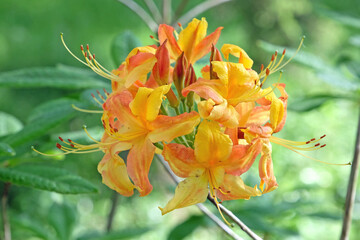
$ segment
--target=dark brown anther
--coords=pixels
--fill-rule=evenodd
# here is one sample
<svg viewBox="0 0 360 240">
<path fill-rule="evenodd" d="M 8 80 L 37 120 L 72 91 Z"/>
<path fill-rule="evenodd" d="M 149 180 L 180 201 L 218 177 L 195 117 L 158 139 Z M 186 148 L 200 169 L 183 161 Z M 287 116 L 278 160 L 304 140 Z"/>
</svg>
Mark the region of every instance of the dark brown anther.
<svg viewBox="0 0 360 240">
<path fill-rule="evenodd" d="M 268 67 L 266 70 L 266 75 L 268 76 L 270 73 L 270 69 Z"/>
<path fill-rule="evenodd" d="M 232 192 L 231 191 L 227 191 L 228 194 Z"/>
<path fill-rule="evenodd" d="M 275 57 L 275 55 L 273 53 L 271 60 L 272 61 L 274 61 Z"/>
<path fill-rule="evenodd" d="M 319 147 L 322 148 L 326 146 L 326 144 L 325 144 L 321 146 Z"/>
<path fill-rule="evenodd" d="M 114 132 L 116 132 L 117 134 L 118 130 L 117 128 L 116 128 L 114 128 Z"/>
<path fill-rule="evenodd" d="M 69 145 L 74 148 L 76 147 L 72 144 Z"/>
<path fill-rule="evenodd" d="M 319 146 L 320 144 L 321 143 L 317 143 L 316 145 L 315 143 L 315 147 Z"/>
<path fill-rule="evenodd" d="M 312 141 L 307 141 L 306 144 L 308 144 Z"/>
<path fill-rule="evenodd" d="M 64 141 L 62 137 L 61 139 L 60 135 L 59 138 L 58 136 L 59 140 L 63 142 Z"/>
<path fill-rule="evenodd" d="M 309 141 L 315 141 L 317 139 L 313 138 Z"/>
<path fill-rule="evenodd" d="M 325 137 L 327 136 L 325 135 L 324 135 L 319 138 L 321 139 Z"/>
<path fill-rule="evenodd" d="M 71 143 L 73 141 L 71 139 L 67 139 L 69 140 L 67 141 Z"/>
<path fill-rule="evenodd" d="M 278 55 L 278 51 L 276 49 L 275 54 L 276 57 Z"/>
<path fill-rule="evenodd" d="M 56 145 L 57 148 L 61 149 L 62 146 L 58 143 Z"/>
</svg>

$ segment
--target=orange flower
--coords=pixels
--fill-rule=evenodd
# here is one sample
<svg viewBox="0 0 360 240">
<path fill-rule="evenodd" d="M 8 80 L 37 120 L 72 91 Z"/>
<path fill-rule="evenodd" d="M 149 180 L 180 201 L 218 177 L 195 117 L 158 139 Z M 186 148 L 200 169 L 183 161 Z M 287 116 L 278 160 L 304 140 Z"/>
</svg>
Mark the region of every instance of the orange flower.
<svg viewBox="0 0 360 240">
<path fill-rule="evenodd" d="M 238 176 L 247 170 L 249 166 L 247 163 L 252 162 L 255 157 L 252 150 L 249 150 L 249 145 L 246 146 L 242 145 L 233 146 L 232 142 L 228 135 L 221 132 L 219 124 L 213 121 L 204 120 L 200 125 L 197 133 L 195 137 L 195 149 L 188 148 L 179 144 L 170 144 L 164 145 L 163 155 L 176 175 L 186 179 L 179 183 L 175 191 L 175 195 L 164 208 L 160 208 L 163 215 L 175 209 L 184 207 L 205 201 L 209 191 L 211 195 L 218 205 L 217 197 L 222 200 L 241 199 L 248 199 L 252 196 L 257 196 L 262 195 L 256 186 L 253 188 L 245 185 L 242 179 Z"/>
<path fill-rule="evenodd" d="M 207 36 L 206 35 L 208 24 L 204 17 L 200 20 L 194 18 L 188 25 L 185 29 L 182 30 L 178 36 L 178 40 L 173 36 L 174 28 L 168 25 L 164 24 L 160 24 L 158 31 L 158 35 L 160 43 L 161 44 L 167 40 L 167 47 L 169 50 L 171 58 L 175 60 L 184 52 L 186 58 L 189 64 L 194 64 L 198 60 L 210 52 L 211 46 L 216 44 L 220 35 L 221 31 L 223 27 L 218 27 L 214 32 Z"/>
<path fill-rule="evenodd" d="M 140 87 L 134 99 L 130 93 L 126 91 L 111 94 L 103 105 L 104 113 L 102 118 L 105 130 L 112 140 L 116 141 L 112 151 L 117 160 L 116 153 L 120 151 L 125 150 L 122 146 L 126 145 L 130 151 L 127 158 L 127 171 L 131 179 L 140 192 L 141 197 L 151 193 L 152 187 L 148 178 L 148 174 L 154 154 L 156 148 L 153 143 L 164 141 L 171 142 L 174 138 L 191 133 L 200 120 L 197 112 L 185 113 L 174 117 L 159 115 L 159 110 L 165 94 L 169 91 L 171 85 L 166 85 L 153 89 Z M 105 183 L 120 184 L 116 179 L 109 179 L 107 174 L 103 172 L 103 169 L 109 169 L 108 165 L 104 168 L 103 164 L 110 164 L 111 160 L 107 162 L 100 163 L 99 170 L 103 177 Z M 119 151 L 117 146 L 121 146 Z"/>
</svg>

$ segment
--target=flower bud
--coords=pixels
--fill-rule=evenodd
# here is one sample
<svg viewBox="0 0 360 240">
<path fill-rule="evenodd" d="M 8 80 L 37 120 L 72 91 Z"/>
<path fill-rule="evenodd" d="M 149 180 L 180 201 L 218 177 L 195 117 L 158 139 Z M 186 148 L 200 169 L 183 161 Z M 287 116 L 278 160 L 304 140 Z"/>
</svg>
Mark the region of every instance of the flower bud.
<svg viewBox="0 0 360 240">
<path fill-rule="evenodd" d="M 183 53 L 177 58 L 174 68 L 173 75 L 173 81 L 178 93 L 178 95 L 182 97 L 181 92 L 183 88 L 186 72 L 187 61 L 183 51 Z"/>
</svg>

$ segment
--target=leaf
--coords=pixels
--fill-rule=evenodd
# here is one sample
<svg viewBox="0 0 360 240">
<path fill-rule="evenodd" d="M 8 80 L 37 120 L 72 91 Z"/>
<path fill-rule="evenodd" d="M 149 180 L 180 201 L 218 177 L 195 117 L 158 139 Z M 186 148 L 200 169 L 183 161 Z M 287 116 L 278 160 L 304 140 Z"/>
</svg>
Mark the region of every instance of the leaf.
<svg viewBox="0 0 360 240">
<path fill-rule="evenodd" d="M 112 46 L 112 54 L 113 60 L 116 65 L 116 66 L 120 66 L 123 61 L 124 61 L 131 50 L 142 45 L 140 41 L 133 33 L 129 31 L 125 31 L 114 38 Z"/>
<path fill-rule="evenodd" d="M 21 165 L 11 168 L 0 168 L 0 180 L 6 182 L 10 182 L 17 185 L 35 188 L 50 191 L 66 194 L 93 193 L 97 192 L 97 188 L 93 184 L 86 180 L 63 169 L 45 166 L 35 165 Z"/>
<path fill-rule="evenodd" d="M 15 156 L 16 154 L 15 150 L 9 145 L 5 143 L 1 142 L 0 143 L 0 156 Z"/>
<path fill-rule="evenodd" d="M 116 231 L 108 233 L 91 232 L 77 238 L 77 240 L 117 240 L 134 238 L 139 236 L 149 231 L 151 229 L 149 228 L 138 228 L 134 229 L 128 229 L 121 231 Z"/>
<path fill-rule="evenodd" d="M 48 219 L 50 224 L 51 224 L 57 233 L 58 239 L 62 240 L 66 240 L 71 239 L 71 237 L 73 230 L 75 226 L 76 218 L 76 210 L 70 205 L 65 203 L 61 205 L 56 203 L 54 203 L 51 207 L 49 211 Z"/>
<path fill-rule="evenodd" d="M 55 237 L 47 226 L 46 226 L 36 218 L 20 215 L 22 216 L 12 216 L 10 220 L 11 220 L 11 225 L 16 227 L 18 229 L 22 228 L 20 229 L 26 230 L 30 232 L 35 236 L 41 238 L 39 239 L 51 240 L 55 239 Z"/>
<path fill-rule="evenodd" d="M 23 128 L 23 126 L 22 122 L 12 115 L 9 114 L 4 112 L 0 112 L 0 137 L 15 133 L 19 131 Z"/>
<path fill-rule="evenodd" d="M 3 141 L 9 144 L 13 147 L 16 147 L 22 144 L 35 139 L 42 135 L 54 127 L 63 122 L 70 119 L 75 116 L 76 112 L 72 107 L 71 104 L 75 104 L 79 105 L 79 101 L 68 99 L 58 99 L 43 104 L 36 108 L 32 113 L 29 118 L 28 123 L 21 131 L 4 139 Z"/>
<path fill-rule="evenodd" d="M 345 25 L 357 28 L 360 28 L 360 18 L 352 16 L 338 12 L 324 9 L 318 9 L 319 12 L 326 16 L 327 16 L 333 20 L 337 21 Z"/>
<path fill-rule="evenodd" d="M 0 75 L 0 87 L 23 88 L 37 88 L 48 87 L 66 89 L 76 89 L 99 88 L 103 88 L 109 86 L 109 84 L 105 82 L 90 76 L 89 75 L 74 69 L 68 68 L 40 67 L 42 68 L 35 68 L 23 69 L 2 73 Z"/>
<path fill-rule="evenodd" d="M 198 227 L 203 226 L 208 226 L 209 222 L 207 218 L 202 215 L 196 216 L 195 215 L 190 217 L 189 218 L 172 229 L 167 238 L 167 239 L 172 240 L 180 240 L 185 238 L 195 231 Z"/>
<path fill-rule="evenodd" d="M 338 98 L 338 97 L 331 95 L 318 95 L 314 96 L 310 96 L 302 98 L 295 99 L 289 106 L 288 108 L 289 110 L 302 112 L 309 111 L 313 110 L 321 106 L 329 100 L 333 99 Z"/>
</svg>

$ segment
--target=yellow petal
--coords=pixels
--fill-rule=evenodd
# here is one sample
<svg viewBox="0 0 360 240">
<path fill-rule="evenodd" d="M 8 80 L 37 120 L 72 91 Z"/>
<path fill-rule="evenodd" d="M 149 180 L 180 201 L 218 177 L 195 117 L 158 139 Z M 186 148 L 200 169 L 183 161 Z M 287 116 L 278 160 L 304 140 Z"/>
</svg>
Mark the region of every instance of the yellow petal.
<svg viewBox="0 0 360 240">
<path fill-rule="evenodd" d="M 257 187 L 256 185 L 254 188 L 247 186 L 239 176 L 234 176 L 230 174 L 225 174 L 224 178 L 223 185 L 221 185 L 221 191 L 217 189 L 217 197 L 223 201 L 226 200 L 245 199 L 249 199 L 250 197 L 259 196 L 261 195 L 261 193 Z"/>
<path fill-rule="evenodd" d="M 243 49 L 235 45 L 231 44 L 224 44 L 221 49 L 221 51 L 224 55 L 224 57 L 228 60 L 230 54 L 238 58 L 239 58 L 239 63 L 241 63 L 243 64 L 245 68 L 249 69 L 252 67 L 253 63 L 253 61 L 247 54 Z"/>
<path fill-rule="evenodd" d="M 278 186 L 276 179 L 274 175 L 272 159 L 271 154 L 272 149 L 271 144 L 270 142 L 264 142 L 261 154 L 262 155 L 259 162 L 259 174 L 261 179 L 260 188 L 262 189 L 263 193 L 266 193 L 275 190 Z"/>
<path fill-rule="evenodd" d="M 107 153 L 98 165 L 98 171 L 102 176 L 102 180 L 105 185 L 119 193 L 124 196 L 129 196 L 133 195 L 133 190 L 135 187 L 131 182 L 128 175 L 125 164 L 122 158 L 117 155 L 113 155 L 109 153 Z"/>
<path fill-rule="evenodd" d="M 131 87 L 132 84 L 138 80 L 143 81 L 146 79 L 147 79 L 147 75 L 152 69 L 157 60 L 155 56 L 155 55 L 152 57 L 148 58 L 139 65 L 134 68 L 127 74 L 125 82 L 125 87 L 127 88 Z"/>
<path fill-rule="evenodd" d="M 165 94 L 169 91 L 170 87 L 170 85 L 164 85 L 154 89 L 156 90 L 144 87 L 140 87 L 134 99 L 129 105 L 130 108 L 133 114 L 140 117 L 144 121 L 148 121 L 150 122 L 154 120 L 158 115 L 161 104 L 163 100 L 164 94 Z"/>
<path fill-rule="evenodd" d="M 159 208 L 163 215 L 173 210 L 204 202 L 206 200 L 208 193 L 208 183 L 206 175 L 203 174 L 197 177 L 190 177 L 179 183 L 175 191 L 175 195 L 167 204 L 164 208 Z"/>
<path fill-rule="evenodd" d="M 177 43 L 184 53 L 189 62 L 192 63 L 191 59 L 194 52 L 195 47 L 201 40 L 205 38 L 208 25 L 208 24 L 204 17 L 200 20 L 194 18 L 188 25 L 185 29 L 181 31 L 179 35 L 179 39 Z"/>
<path fill-rule="evenodd" d="M 197 162 L 201 163 L 210 168 L 216 166 L 223 161 L 227 160 L 231 153 L 232 147 L 232 142 L 228 135 L 225 134 L 220 131 L 220 127 L 217 122 L 204 120 L 200 125 L 197 133 L 195 137 L 195 155 Z"/>
</svg>

